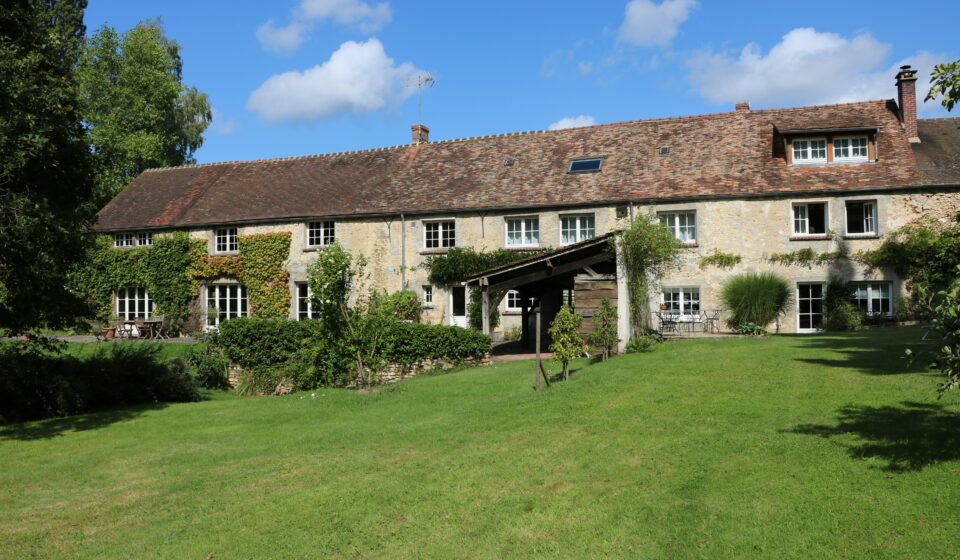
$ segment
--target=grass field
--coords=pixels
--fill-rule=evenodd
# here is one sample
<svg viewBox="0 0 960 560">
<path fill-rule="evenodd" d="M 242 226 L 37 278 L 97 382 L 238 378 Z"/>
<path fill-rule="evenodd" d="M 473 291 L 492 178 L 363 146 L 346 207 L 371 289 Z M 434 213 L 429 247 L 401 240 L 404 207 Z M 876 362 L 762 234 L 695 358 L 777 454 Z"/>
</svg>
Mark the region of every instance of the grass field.
<svg viewBox="0 0 960 560">
<path fill-rule="evenodd" d="M 810 336 L 668 342 L 652 354 L 621 356 L 604 365 L 578 362 L 572 380 L 534 394 L 531 362 L 513 363 L 403 381 L 374 394 L 327 390 L 276 398 L 238 399 L 220 393 L 207 402 L 130 409 L 0 428 L 0 558 L 215 558 L 780 558 L 956 558 L 960 549 L 960 393 L 935 400 L 938 377 L 899 358 L 907 344 L 917 348 L 920 330 L 909 328 Z"/>
</svg>

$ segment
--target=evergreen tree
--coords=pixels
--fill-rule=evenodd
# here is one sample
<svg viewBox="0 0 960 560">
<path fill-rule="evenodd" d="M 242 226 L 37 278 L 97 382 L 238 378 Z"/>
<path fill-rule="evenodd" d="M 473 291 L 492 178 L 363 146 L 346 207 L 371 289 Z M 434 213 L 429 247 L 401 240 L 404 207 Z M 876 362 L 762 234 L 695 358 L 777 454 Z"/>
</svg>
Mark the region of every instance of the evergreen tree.
<svg viewBox="0 0 960 560">
<path fill-rule="evenodd" d="M 601 350 L 602 361 L 607 361 L 612 353 L 614 347 L 620 340 L 617 335 L 617 323 L 618 317 L 617 312 L 608 298 L 602 298 L 598 309 L 593 318 L 595 329 L 588 337 L 590 344 Z"/>
<path fill-rule="evenodd" d="M 582 322 L 582 317 L 567 306 L 563 305 L 551 324 L 548 332 L 552 338 L 552 342 L 549 348 L 553 355 L 554 360 L 561 362 L 563 369 L 564 380 L 569 380 L 569 363 L 571 359 L 583 356 L 585 348 L 585 344 L 579 333 Z"/>
<path fill-rule="evenodd" d="M 73 69 L 77 63 L 85 29 L 82 23 L 86 0 L 14 0 L 5 2 L 0 12 L 0 180 L 0 327 L 15 332 L 75 316 L 77 302 L 64 290 L 66 269 L 84 252 L 82 231 L 92 223 L 95 211 L 90 151 L 77 103 L 77 86 Z"/>
</svg>

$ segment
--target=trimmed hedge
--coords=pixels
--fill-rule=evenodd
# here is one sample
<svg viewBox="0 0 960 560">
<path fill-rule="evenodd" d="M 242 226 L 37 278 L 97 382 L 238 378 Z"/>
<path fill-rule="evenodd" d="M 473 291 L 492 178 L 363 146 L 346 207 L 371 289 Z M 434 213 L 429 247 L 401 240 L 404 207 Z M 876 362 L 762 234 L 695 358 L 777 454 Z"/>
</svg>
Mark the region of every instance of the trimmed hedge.
<svg viewBox="0 0 960 560">
<path fill-rule="evenodd" d="M 199 400 L 200 395 L 182 360 L 162 361 L 159 345 L 139 344 L 114 344 L 99 348 L 91 356 L 79 357 L 40 350 L 30 343 L 15 342 L 0 344 L 0 361 L 3 365 L 3 373 L 0 377 L 0 423 L 12 423 L 51 417 L 71 415 L 113 407 L 158 402 L 187 402 Z"/>
<path fill-rule="evenodd" d="M 287 319 L 234 318 L 221 323 L 218 330 L 210 333 L 208 337 L 209 342 L 222 349 L 232 363 L 246 369 L 270 368 L 284 363 L 303 346 L 304 340 L 316 333 L 320 326 L 316 321 L 295 321 Z"/>
<path fill-rule="evenodd" d="M 430 359 L 444 359 L 456 364 L 464 361 L 483 358 L 491 349 L 491 338 L 477 331 L 450 326 L 397 322 L 389 334 L 387 360 L 399 364 L 411 364 Z"/>
</svg>

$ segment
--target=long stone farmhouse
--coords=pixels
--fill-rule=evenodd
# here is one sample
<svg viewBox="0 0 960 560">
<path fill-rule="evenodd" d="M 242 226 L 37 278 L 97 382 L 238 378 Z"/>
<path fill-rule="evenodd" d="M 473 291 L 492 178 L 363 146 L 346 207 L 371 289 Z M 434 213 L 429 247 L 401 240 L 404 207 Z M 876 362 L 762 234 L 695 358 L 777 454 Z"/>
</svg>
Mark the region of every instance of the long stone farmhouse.
<svg viewBox="0 0 960 560">
<path fill-rule="evenodd" d="M 745 271 L 776 271 L 796 286 L 794 306 L 779 326 L 783 333 L 818 329 L 827 279 L 836 273 L 857 284 L 857 304 L 873 314 L 890 315 L 905 287 L 892 271 L 869 272 L 848 260 L 789 265 L 770 257 L 809 248 L 818 254 L 834 252 L 842 243 L 849 252 L 873 248 L 889 233 L 926 215 L 947 222 L 960 208 L 960 119 L 917 119 L 914 69 L 905 66 L 897 76 L 897 99 L 754 111 L 747 103 L 738 103 L 734 112 L 625 122 L 562 130 L 524 132 L 432 142 L 427 127 L 415 124 L 410 145 L 300 157 L 194 165 L 145 171 L 100 212 L 96 231 L 114 236 L 116 248 L 150 244 L 153 237 L 180 230 L 206 242 L 210 254 L 235 254 L 238 236 L 267 232 L 291 232 L 292 240 L 288 261 L 291 318 L 310 318 L 306 268 L 333 241 L 370 259 L 373 284 L 391 291 L 407 286 L 423 296 L 426 321 L 465 326 L 467 293 L 464 286 L 431 286 L 421 265 L 426 257 L 460 247 L 515 249 L 520 259 L 529 249 L 552 248 L 552 252 L 471 280 L 478 285 L 507 293 L 499 302 L 503 329 L 515 328 L 527 314 L 529 296 L 541 298 L 544 312 L 568 300 L 588 314 L 598 292 L 619 301 L 622 338 L 629 337 L 625 291 L 595 239 L 625 225 L 640 212 L 653 213 L 687 245 L 683 267 L 665 276 L 649 311 L 668 308 L 690 316 L 721 307 L 718 294 L 725 279 Z M 209 326 L 248 313 L 245 290 L 235 278 L 223 277 L 201 285 L 200 301 L 220 311 L 207 319 Z M 118 315 L 149 314 L 149 295 L 143 287 L 132 286 L 115 294 Z M 701 266 L 701 258 L 717 251 L 742 257 L 733 267 Z"/>
</svg>

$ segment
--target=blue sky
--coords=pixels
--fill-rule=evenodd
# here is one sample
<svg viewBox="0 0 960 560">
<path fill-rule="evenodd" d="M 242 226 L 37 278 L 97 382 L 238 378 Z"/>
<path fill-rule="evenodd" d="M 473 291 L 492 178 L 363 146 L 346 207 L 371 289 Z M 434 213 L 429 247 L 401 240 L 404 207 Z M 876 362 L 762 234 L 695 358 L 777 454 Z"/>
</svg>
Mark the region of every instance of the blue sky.
<svg viewBox="0 0 960 560">
<path fill-rule="evenodd" d="M 161 17 L 168 35 L 181 43 L 185 82 L 210 95 L 216 117 L 196 158 L 202 162 L 282 157 L 390 146 L 410 142 L 409 126 L 417 121 L 416 76 L 430 74 L 436 85 L 423 93 L 423 119 L 437 140 L 575 125 L 728 111 L 740 100 L 765 108 L 896 97 L 893 77 L 899 64 L 910 63 L 920 70 L 920 99 L 932 64 L 960 58 L 955 22 L 960 21 L 960 2 L 710 2 L 706 0 L 531 1 L 277 0 L 271 2 L 203 0 L 132 1 L 128 0 L 91 0 L 85 17 L 89 32 L 105 23 L 122 31 L 149 17 Z M 921 107 L 922 116 L 947 116 L 935 103 Z"/>
</svg>

